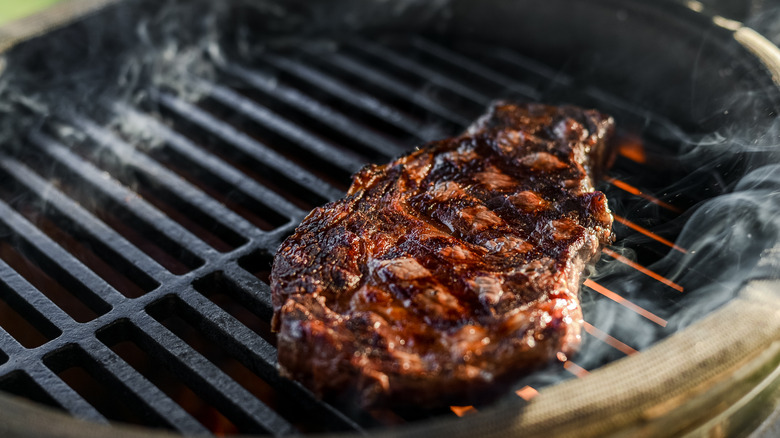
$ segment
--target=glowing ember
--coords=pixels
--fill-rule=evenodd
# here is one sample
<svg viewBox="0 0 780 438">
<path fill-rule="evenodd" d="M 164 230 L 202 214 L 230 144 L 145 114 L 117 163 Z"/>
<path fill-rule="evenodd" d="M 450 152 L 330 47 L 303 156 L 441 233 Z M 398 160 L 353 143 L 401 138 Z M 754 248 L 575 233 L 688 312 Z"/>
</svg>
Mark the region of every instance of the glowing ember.
<svg viewBox="0 0 780 438">
<path fill-rule="evenodd" d="M 476 413 L 477 409 L 472 406 L 450 406 L 450 408 L 458 417 L 462 417 L 469 414 Z"/>
<path fill-rule="evenodd" d="M 641 164 L 645 163 L 647 159 L 644 146 L 640 138 L 632 136 L 622 138 L 617 152 L 622 156 L 636 162 Z"/>
<path fill-rule="evenodd" d="M 530 386 L 524 386 L 524 387 L 514 392 L 517 394 L 517 395 L 527 401 L 531 401 L 530 400 L 538 395 L 538 391 L 534 388 Z"/>
</svg>

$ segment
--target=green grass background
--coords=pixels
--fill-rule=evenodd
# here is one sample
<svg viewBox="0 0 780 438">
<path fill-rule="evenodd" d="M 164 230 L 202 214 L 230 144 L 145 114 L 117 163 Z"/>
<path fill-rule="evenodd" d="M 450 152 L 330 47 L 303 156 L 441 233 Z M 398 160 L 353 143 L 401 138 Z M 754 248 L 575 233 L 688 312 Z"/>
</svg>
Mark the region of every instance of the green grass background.
<svg viewBox="0 0 780 438">
<path fill-rule="evenodd" d="M 58 2 L 59 0 L 0 0 L 0 26 L 6 23 L 33 13 L 43 9 Z"/>
</svg>

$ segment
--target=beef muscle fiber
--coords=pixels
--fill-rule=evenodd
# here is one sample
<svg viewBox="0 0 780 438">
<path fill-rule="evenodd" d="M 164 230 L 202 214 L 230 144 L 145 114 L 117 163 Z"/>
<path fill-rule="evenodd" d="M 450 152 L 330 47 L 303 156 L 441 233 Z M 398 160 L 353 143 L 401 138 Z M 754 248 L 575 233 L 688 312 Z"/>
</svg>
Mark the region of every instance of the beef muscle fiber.
<svg viewBox="0 0 780 438">
<path fill-rule="evenodd" d="M 509 380 L 575 350 L 579 346 L 582 315 L 578 294 L 583 270 L 611 240 L 612 217 L 604 194 L 594 190 L 593 181 L 609 160 L 608 138 L 613 130 L 613 119 L 598 112 L 574 107 L 498 102 L 461 136 L 433 142 L 387 164 L 367 166 L 356 174 L 346 197 L 313 210 L 279 249 L 271 274 L 274 314 L 272 326 L 278 333 L 279 368 L 282 375 L 300 381 L 319 395 L 340 394 L 366 406 L 409 404 L 429 406 L 468 401 L 488 394 Z"/>
</svg>

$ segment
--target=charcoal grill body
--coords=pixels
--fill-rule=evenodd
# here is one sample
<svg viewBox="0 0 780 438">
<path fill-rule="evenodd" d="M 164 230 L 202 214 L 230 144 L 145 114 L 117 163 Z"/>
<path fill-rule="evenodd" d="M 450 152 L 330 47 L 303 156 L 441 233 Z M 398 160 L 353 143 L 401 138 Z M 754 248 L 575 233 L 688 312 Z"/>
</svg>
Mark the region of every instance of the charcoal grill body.
<svg viewBox="0 0 780 438">
<path fill-rule="evenodd" d="M 300 150 L 296 155 L 272 147 L 209 113 L 176 90 L 133 84 L 149 91 L 146 102 L 135 107 L 122 90 L 101 94 L 100 108 L 135 117 L 166 142 L 172 156 L 139 151 L 98 121 L 100 115 L 74 116 L 85 104 L 55 106 L 53 116 L 132 165 L 134 179 L 150 170 L 158 188 L 139 198 L 119 173 L 107 182 L 98 164 L 41 126 L 40 119 L 21 117 L 16 134 L 66 175 L 75 175 L 93 190 L 86 195 L 53 186 L 32 167 L 37 162 L 15 149 L 0 156 L 0 173 L 36 196 L 46 198 L 48 208 L 128 278 L 131 285 L 109 283 L 85 262 L 71 255 L 12 207 L 0 201 L 3 231 L 16 235 L 60 282 L 69 281 L 91 314 L 77 322 L 6 263 L 0 262 L 3 300 L 34 321 L 43 339 L 26 345 L 0 330 L 1 369 L 7 390 L 65 410 L 68 416 L 5 394 L 0 395 L 0 429 L 10 436 L 122 437 L 206 434 L 207 428 L 111 348 L 128 341 L 147 351 L 202 396 L 216 401 L 231 422 L 247 433 L 283 435 L 297 431 L 294 422 L 261 402 L 167 325 L 168 317 L 179 317 L 229 352 L 269 385 L 298 401 L 296 408 L 336 435 L 363 434 L 368 426 L 339 408 L 317 400 L 300 385 L 278 378 L 273 342 L 250 329 L 212 298 L 220 289 L 262 320 L 271 318 L 269 289 L 263 279 L 274 250 L 312 207 L 341 196 L 350 175 L 367 161 L 384 161 L 421 142 L 457 132 L 495 96 L 405 55 L 392 43 L 374 43 L 372 36 L 384 36 L 498 87 L 514 98 L 577 103 L 615 114 L 626 129 L 649 134 L 672 125 L 685 132 L 737 132 L 761 142 L 776 121 L 780 105 L 780 51 L 749 27 L 672 2 L 551 0 L 542 6 L 531 1 L 339 1 L 317 2 L 226 2 L 212 11 L 237 32 L 225 32 L 222 45 L 242 56 L 255 57 L 306 86 L 304 92 L 227 61 L 233 54 L 211 54 L 219 78 L 230 77 L 321 124 L 339 128 L 339 136 L 323 141 L 306 123 L 282 117 L 213 77 L 203 80 L 199 89 L 216 105 L 228 106 Z M 768 250 L 731 300 L 686 329 L 641 352 L 596 369 L 588 376 L 545 388 L 529 403 L 512 397 L 466 418 L 433 418 L 390 429 L 370 429 L 371 434 L 413 436 L 604 436 L 703 434 L 716 429 L 735 435 L 756 427 L 776 406 L 780 376 L 780 261 Z M 136 1 L 82 2 L 75 20 L 46 20 L 43 33 L 24 26 L 6 35 L 6 70 L 27 68 L 41 78 L 77 74 L 86 62 L 100 57 L 106 65 L 89 71 L 121 76 L 124 57 L 146 41 L 131 37 L 156 9 L 170 7 L 209 27 L 197 7 Z M 107 423 L 107 416 L 59 377 L 72 366 L 80 367 L 137 406 L 145 424 L 173 429 L 167 432 Z M 446 41 L 472 41 L 523 55 L 513 59 L 527 75 L 519 81 L 447 46 Z M 377 85 L 375 97 L 284 54 L 303 40 L 310 55 L 336 62 Z M 719 177 L 726 187 L 759 163 L 777 162 L 776 151 L 763 144 L 738 156 L 740 164 Z M 187 166 L 208 170 L 209 178 L 236 195 L 230 200 L 187 181 Z M 340 51 L 341 44 L 386 60 L 395 70 L 361 67 Z M 201 132 L 237 151 L 234 157 L 205 152 L 195 144 Z M 396 70 L 424 77 L 437 91 L 429 94 L 392 79 Z M 100 216 L 84 204 L 93 195 L 122 213 L 118 220 Z M 266 182 L 244 176 L 235 156 L 263 165 Z M 126 221 L 141 230 L 143 245 L 122 234 L 114 221 Z M 194 225 L 171 216 L 158 202 L 200 219 Z M 414 110 L 400 118 L 385 109 L 395 104 L 390 95 Z M 335 109 L 317 103 L 321 93 L 345 104 Z M 171 127 L 144 112 L 168 114 L 179 123 Z M 362 111 L 370 115 L 367 119 L 342 117 Z M 183 169 L 176 170 L 177 156 L 186 159 Z M 361 147 L 339 147 L 338 140 Z M 197 30 L 186 37 L 197 42 Z"/>
</svg>

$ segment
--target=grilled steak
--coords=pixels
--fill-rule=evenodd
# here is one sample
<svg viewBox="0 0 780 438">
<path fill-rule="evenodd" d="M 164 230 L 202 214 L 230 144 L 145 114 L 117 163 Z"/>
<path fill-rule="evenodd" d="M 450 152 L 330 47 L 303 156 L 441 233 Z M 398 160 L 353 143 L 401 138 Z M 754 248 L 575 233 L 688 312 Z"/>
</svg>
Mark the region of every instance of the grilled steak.
<svg viewBox="0 0 780 438">
<path fill-rule="evenodd" d="M 484 395 L 504 381 L 574 351 L 579 346 L 582 317 L 578 294 L 583 269 L 611 239 L 612 217 L 604 194 L 593 189 L 593 179 L 605 166 L 610 154 L 606 142 L 613 128 L 613 119 L 596 111 L 567 106 L 497 103 L 462 136 L 430 143 L 385 165 L 369 165 L 357 173 L 346 197 L 312 211 L 282 245 L 274 261 L 271 277 L 274 310 L 273 329 L 278 331 L 279 368 L 283 375 L 301 382 L 318 394 L 347 393 L 366 407 L 391 404 L 440 405 Z"/>
</svg>

